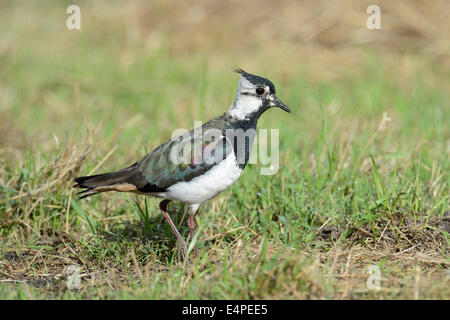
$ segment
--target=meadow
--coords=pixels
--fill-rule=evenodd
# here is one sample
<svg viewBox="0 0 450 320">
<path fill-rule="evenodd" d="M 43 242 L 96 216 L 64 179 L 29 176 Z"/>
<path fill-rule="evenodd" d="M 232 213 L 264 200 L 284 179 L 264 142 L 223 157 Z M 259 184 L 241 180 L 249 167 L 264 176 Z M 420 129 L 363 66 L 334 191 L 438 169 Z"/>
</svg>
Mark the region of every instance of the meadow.
<svg viewBox="0 0 450 320">
<path fill-rule="evenodd" d="M 449 249 L 450 217 L 449 204 L 449 163 L 450 23 L 445 15 L 450 8 L 446 1 L 435 1 L 432 5 L 417 1 L 380 1 L 383 30 L 367 30 L 366 25 L 368 2 L 286 1 L 261 1 L 238 2 L 112 1 L 81 2 L 81 30 L 66 29 L 68 1 L 1 1 L 0 9 L 0 299 L 450 299 Z M 206 121 L 226 111 L 234 98 L 238 77 L 232 70 L 236 66 L 274 81 L 279 98 L 291 108 L 292 114 L 270 109 L 260 119 L 258 128 L 279 130 L 280 170 L 274 175 L 260 175 L 261 164 L 249 165 L 236 184 L 201 207 L 196 216 L 201 232 L 197 242 L 201 254 L 187 265 L 177 259 L 176 240 L 158 209 L 158 200 L 125 193 L 106 193 L 79 201 L 71 187 L 76 176 L 113 171 L 131 164 L 169 138 L 175 128 L 191 129 L 196 121 Z M 185 238 L 189 238 L 186 207 L 172 201 L 168 210 Z M 68 285 L 75 274 L 80 279 L 79 286 Z M 370 279 L 379 274 L 379 286 Z"/>
</svg>

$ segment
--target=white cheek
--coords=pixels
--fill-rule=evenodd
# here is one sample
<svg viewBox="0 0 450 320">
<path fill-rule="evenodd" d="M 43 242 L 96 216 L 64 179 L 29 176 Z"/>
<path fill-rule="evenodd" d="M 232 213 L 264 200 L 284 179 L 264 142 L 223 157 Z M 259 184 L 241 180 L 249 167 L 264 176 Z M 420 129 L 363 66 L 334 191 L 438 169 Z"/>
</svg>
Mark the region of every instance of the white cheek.
<svg viewBox="0 0 450 320">
<path fill-rule="evenodd" d="M 261 104 L 261 99 L 253 96 L 244 95 L 238 100 L 239 108 L 240 108 L 249 112 L 250 113 L 256 111 L 260 108 Z"/>
<path fill-rule="evenodd" d="M 242 119 L 246 118 L 249 114 L 256 112 L 261 106 L 261 99 L 258 98 L 253 96 L 245 95 L 240 95 L 236 101 L 235 102 L 234 106 L 231 108 L 230 113 L 232 116 L 238 118 L 238 119 Z"/>
</svg>

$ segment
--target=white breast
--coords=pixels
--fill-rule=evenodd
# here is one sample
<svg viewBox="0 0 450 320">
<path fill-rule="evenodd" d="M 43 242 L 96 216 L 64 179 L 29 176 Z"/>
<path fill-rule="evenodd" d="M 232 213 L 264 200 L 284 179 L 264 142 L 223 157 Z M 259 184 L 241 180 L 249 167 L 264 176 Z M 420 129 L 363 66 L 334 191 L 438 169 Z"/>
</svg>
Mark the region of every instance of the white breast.
<svg viewBox="0 0 450 320">
<path fill-rule="evenodd" d="M 174 200 L 192 204 L 199 204 L 214 197 L 232 185 L 239 177 L 242 171 L 237 165 L 236 158 L 233 152 L 231 152 L 226 159 L 221 162 L 205 173 L 201 176 L 195 178 L 188 182 L 180 182 L 175 184 L 168 188 L 163 197 L 170 200 Z"/>
</svg>

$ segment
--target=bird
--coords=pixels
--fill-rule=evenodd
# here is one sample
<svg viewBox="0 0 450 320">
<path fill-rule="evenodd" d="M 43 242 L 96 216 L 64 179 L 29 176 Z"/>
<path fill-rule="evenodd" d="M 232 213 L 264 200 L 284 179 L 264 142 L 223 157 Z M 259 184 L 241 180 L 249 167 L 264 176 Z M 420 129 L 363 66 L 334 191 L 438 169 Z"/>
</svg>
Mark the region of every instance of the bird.
<svg viewBox="0 0 450 320">
<path fill-rule="evenodd" d="M 78 194 L 80 199 L 110 191 L 134 193 L 162 199 L 159 205 L 159 209 L 176 237 L 183 259 L 189 259 L 187 245 L 168 213 L 167 207 L 170 201 L 178 201 L 189 205 L 188 223 L 190 240 L 194 239 L 197 227 L 195 215 L 201 204 L 215 197 L 236 182 L 247 165 L 255 135 L 258 120 L 262 114 L 270 108 L 277 107 L 289 113 L 292 111 L 277 97 L 274 84 L 269 80 L 238 68 L 233 70 L 240 75 L 236 94 L 233 102 L 226 112 L 196 128 L 174 137 L 153 150 L 140 160 L 125 168 L 114 172 L 74 178 L 74 187 L 83 189 Z M 196 243 L 193 248 L 194 257 L 198 257 L 198 249 Z"/>
</svg>

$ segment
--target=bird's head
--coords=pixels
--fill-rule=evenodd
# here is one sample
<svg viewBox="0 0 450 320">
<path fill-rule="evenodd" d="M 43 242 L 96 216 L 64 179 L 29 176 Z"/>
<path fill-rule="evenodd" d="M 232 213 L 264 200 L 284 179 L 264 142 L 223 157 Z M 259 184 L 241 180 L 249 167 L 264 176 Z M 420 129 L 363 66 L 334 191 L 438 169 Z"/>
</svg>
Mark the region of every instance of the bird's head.
<svg viewBox="0 0 450 320">
<path fill-rule="evenodd" d="M 241 69 L 234 70 L 241 75 L 237 91 L 236 97 L 228 112 L 232 116 L 241 120 L 248 119 L 254 116 L 258 116 L 271 107 L 278 107 L 287 112 L 291 111 L 276 95 L 275 85 L 269 80 L 265 78 L 248 73 Z"/>
</svg>

